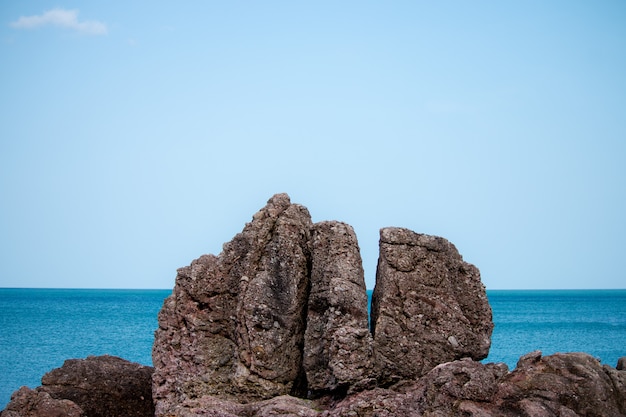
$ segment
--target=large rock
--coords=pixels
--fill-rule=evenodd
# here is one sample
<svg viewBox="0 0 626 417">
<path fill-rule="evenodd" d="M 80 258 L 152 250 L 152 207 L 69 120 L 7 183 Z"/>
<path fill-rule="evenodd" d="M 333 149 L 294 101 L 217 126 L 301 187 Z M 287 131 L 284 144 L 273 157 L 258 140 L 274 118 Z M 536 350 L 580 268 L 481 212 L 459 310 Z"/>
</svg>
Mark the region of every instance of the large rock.
<svg viewBox="0 0 626 417">
<path fill-rule="evenodd" d="M 310 286 L 310 242 L 311 218 L 306 208 L 291 203 L 287 194 L 279 194 L 272 197 L 235 238 L 224 246 L 223 251 L 219 256 L 205 255 L 194 261 L 191 266 L 179 269 L 173 294 L 166 299 L 159 315 L 159 327 L 156 333 L 153 351 L 153 361 L 156 371 L 152 381 L 157 415 L 163 415 L 175 405 L 207 396 L 213 396 L 245 403 L 287 394 L 306 395 L 306 385 L 302 361 L 308 294 Z"/>
<path fill-rule="evenodd" d="M 76 416 L 103 417 L 149 417 L 154 415 L 151 386 L 152 368 L 111 356 L 91 356 L 85 359 L 74 359 L 66 360 L 62 367 L 54 369 L 42 377 L 42 385 L 34 390 L 23 387 L 14 394 L 1 417 Z"/>
<path fill-rule="evenodd" d="M 106 355 L 102 356 L 91 356 L 85 359 L 74 359 L 66 360 L 62 367 L 53 370 L 42 377 L 42 388 L 54 398 L 71 400 L 79 406 L 90 417 L 110 417 L 114 416 L 137 417 L 148 417 L 154 414 L 151 385 L 153 368 L 124 360 L 118 357 Z"/>
<path fill-rule="evenodd" d="M 357 238 L 351 226 L 338 222 L 323 222 L 313 225 L 312 242 L 312 257 L 311 288 L 308 303 L 307 325 L 305 334 L 304 355 L 304 365 L 309 389 L 313 394 L 346 390 L 357 385 L 363 386 L 370 379 L 373 364 L 372 349 L 372 340 L 368 327 L 367 297 L 362 264 Z"/>
<path fill-rule="evenodd" d="M 402 228 L 383 228 L 380 233 L 380 254 L 372 303 L 372 328 L 379 382 L 384 386 L 403 379 L 413 379 L 421 376 L 439 364 L 466 357 L 478 360 L 485 358 L 488 354 L 493 326 L 491 309 L 477 267 L 463 261 L 455 246 L 443 238 L 421 234 Z"/>
</svg>

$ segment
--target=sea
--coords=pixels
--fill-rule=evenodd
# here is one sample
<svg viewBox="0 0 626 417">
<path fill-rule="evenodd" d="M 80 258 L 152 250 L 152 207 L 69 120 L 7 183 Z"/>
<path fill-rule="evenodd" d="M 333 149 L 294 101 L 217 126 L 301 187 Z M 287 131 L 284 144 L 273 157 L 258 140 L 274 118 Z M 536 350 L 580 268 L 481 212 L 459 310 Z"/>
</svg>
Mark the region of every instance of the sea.
<svg viewBox="0 0 626 417">
<path fill-rule="evenodd" d="M 146 365 L 151 365 L 151 351 L 158 312 L 171 290 L 16 289 L 0 287 L 0 411 L 6 406 L 12 393 L 21 386 L 37 387 L 45 373 L 62 365 L 65 359 L 110 354 Z M 494 329 L 490 354 L 483 362 L 505 362 L 512 371 L 521 355 L 540 349 L 544 355 L 560 352 L 587 352 L 607 365 L 616 366 L 618 358 L 626 355 L 626 290 L 488 290 L 487 294 L 493 311 Z"/>
</svg>

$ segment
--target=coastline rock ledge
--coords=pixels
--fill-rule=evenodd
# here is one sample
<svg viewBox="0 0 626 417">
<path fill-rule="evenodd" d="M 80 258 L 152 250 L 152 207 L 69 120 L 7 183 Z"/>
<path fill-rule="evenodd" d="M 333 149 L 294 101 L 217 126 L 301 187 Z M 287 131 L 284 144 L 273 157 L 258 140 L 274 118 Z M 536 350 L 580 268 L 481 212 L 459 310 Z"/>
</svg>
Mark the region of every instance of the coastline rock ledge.
<svg viewBox="0 0 626 417">
<path fill-rule="evenodd" d="M 524 355 L 511 373 L 504 363 L 480 363 L 488 355 L 493 327 L 492 312 L 477 268 L 464 261 L 454 245 L 445 239 L 395 227 L 381 228 L 379 257 L 369 323 L 365 281 L 358 242 L 352 226 L 336 221 L 313 223 L 306 207 L 291 203 L 288 194 L 276 194 L 217 255 L 204 255 L 178 270 L 174 288 L 159 313 L 152 354 L 154 369 L 115 358 L 103 357 L 74 360 L 44 376 L 42 388 L 17 390 L 0 417 L 154 415 L 158 417 L 267 417 L 271 416 L 340 417 L 441 416 L 561 416 L 626 416 L 626 358 L 615 369 L 582 352 L 544 356 L 538 351 Z"/>
</svg>

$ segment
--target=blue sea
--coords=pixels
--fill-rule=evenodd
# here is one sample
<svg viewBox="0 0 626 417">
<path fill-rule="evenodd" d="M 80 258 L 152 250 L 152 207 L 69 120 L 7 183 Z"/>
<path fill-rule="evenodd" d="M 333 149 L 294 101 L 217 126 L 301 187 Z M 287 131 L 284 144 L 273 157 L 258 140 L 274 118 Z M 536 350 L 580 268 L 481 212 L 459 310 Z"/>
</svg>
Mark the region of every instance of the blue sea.
<svg viewBox="0 0 626 417">
<path fill-rule="evenodd" d="M 135 362 L 151 365 L 151 350 L 154 332 L 157 326 L 157 314 L 171 290 L 76 290 L 54 289 L 0 289 L 0 410 L 6 406 L 12 392 L 24 385 L 31 387 L 38 386 L 44 373 L 62 365 L 65 359 L 107 354 L 119 356 Z M 584 351 L 598 358 L 604 363 L 615 366 L 619 357 L 626 356 L 626 290 L 489 290 L 488 295 L 493 311 L 495 326 L 490 354 L 484 362 L 505 362 L 512 370 L 521 355 L 539 349 L 545 354 L 560 352 Z"/>
</svg>

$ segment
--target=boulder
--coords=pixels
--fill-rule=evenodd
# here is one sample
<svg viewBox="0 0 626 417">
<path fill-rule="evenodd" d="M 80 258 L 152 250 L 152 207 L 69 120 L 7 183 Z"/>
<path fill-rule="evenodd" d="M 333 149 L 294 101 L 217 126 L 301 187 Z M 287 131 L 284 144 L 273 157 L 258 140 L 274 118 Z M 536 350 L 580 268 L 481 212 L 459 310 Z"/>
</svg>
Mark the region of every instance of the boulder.
<svg viewBox="0 0 626 417">
<path fill-rule="evenodd" d="M 380 385 L 387 386 L 404 379 L 415 379 L 425 374 L 439 364 L 467 357 L 477 360 L 485 358 L 489 351 L 493 326 L 491 309 L 477 268 L 463 260 L 454 245 L 443 238 L 421 234 L 402 228 L 383 228 L 380 232 L 380 253 L 372 302 L 371 321 L 377 370 Z"/>
<path fill-rule="evenodd" d="M 154 415 L 154 407 L 152 399 L 151 382 L 153 368 L 124 360 L 118 357 L 106 355 L 102 356 L 91 356 L 85 359 L 74 359 L 66 360 L 62 367 L 53 370 L 42 377 L 42 389 L 56 399 L 67 399 L 73 401 L 90 417 L 110 417 L 114 416 L 137 417 L 146 417 Z"/>
<path fill-rule="evenodd" d="M 303 366 L 307 377 L 308 389 L 313 395 L 345 390 L 370 380 L 373 362 L 371 335 L 368 328 L 367 296 L 359 247 L 353 228 L 345 223 L 331 221 L 314 224 L 312 232 L 312 256 L 311 287 L 308 301 L 307 320 L 305 336 Z"/>
<path fill-rule="evenodd" d="M 42 376 L 42 385 L 34 390 L 23 387 L 14 394 L 1 417 L 36 416 L 76 416 L 103 417 L 148 417 L 154 415 L 151 386 L 152 368 L 127 361 L 117 357 L 105 355 L 106 356 L 91 356 L 85 359 L 74 359 L 66 360 L 62 367 L 55 369 Z"/>
</svg>

